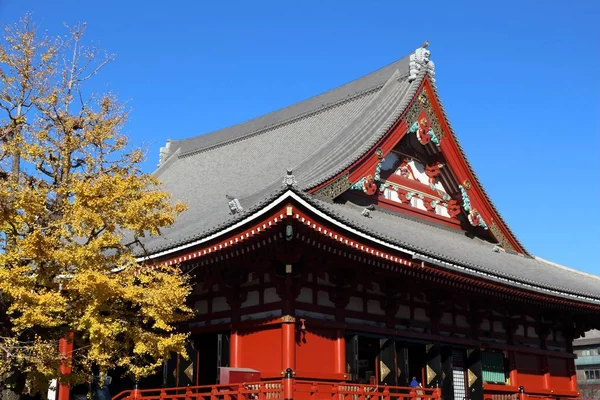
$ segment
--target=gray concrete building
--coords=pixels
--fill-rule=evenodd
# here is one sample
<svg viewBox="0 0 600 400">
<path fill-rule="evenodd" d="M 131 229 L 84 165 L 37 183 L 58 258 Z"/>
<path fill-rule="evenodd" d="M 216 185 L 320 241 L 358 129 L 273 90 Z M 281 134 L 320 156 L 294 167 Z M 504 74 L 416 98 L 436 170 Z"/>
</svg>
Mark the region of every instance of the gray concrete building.
<svg viewBox="0 0 600 400">
<path fill-rule="evenodd" d="M 600 330 L 587 331 L 584 337 L 574 340 L 573 345 L 574 352 L 577 356 L 575 363 L 577 371 L 577 378 L 582 398 L 600 399 Z"/>
</svg>

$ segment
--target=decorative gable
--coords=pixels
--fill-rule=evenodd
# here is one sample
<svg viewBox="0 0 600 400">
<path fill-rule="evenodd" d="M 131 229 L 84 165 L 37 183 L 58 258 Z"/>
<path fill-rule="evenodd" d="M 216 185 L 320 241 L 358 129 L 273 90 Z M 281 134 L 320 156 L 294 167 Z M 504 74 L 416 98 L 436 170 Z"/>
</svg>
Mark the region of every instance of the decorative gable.
<svg viewBox="0 0 600 400">
<path fill-rule="evenodd" d="M 435 89 L 429 80 L 425 79 L 405 112 L 390 131 L 360 160 L 343 173 L 311 191 L 317 195 L 332 194 L 330 198 L 342 196 L 365 197 L 373 204 L 393 209 L 432 221 L 470 231 L 475 235 L 498 242 L 504 249 L 525 253 L 523 248 L 505 225 L 478 182 L 455 138 L 437 100 Z"/>
</svg>

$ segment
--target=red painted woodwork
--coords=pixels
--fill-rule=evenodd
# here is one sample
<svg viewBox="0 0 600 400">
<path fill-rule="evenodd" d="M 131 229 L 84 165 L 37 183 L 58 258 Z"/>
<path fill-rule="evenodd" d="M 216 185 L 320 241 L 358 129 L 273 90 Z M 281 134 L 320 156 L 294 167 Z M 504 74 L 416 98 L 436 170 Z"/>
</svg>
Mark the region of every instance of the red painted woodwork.
<svg viewBox="0 0 600 400">
<path fill-rule="evenodd" d="M 296 361 L 295 330 L 295 320 L 283 322 L 281 327 L 282 347 L 281 352 L 282 356 L 281 363 L 281 369 L 282 373 L 288 369 L 288 368 L 295 372 L 296 368 Z"/>
<path fill-rule="evenodd" d="M 232 330 L 230 337 L 230 366 L 236 368 L 241 367 L 240 359 L 240 354 L 241 348 L 240 344 L 241 340 L 237 330 Z"/>
<path fill-rule="evenodd" d="M 267 379 L 272 378 L 281 377 L 282 365 L 282 337 L 281 326 L 274 325 L 258 329 L 248 330 L 238 329 L 239 350 L 238 353 L 237 367 L 254 369 L 260 371 L 263 378 Z"/>
<path fill-rule="evenodd" d="M 357 399 L 400 400 L 416 399 L 423 400 L 442 400 L 441 388 L 433 389 L 420 388 L 416 389 L 408 387 L 353 384 L 334 382 L 306 381 L 296 380 L 294 387 L 294 399 L 305 400 L 327 400 L 338 399 L 342 400 Z"/>
<path fill-rule="evenodd" d="M 392 127 L 387 135 L 386 135 L 375 144 L 371 150 L 362 157 L 352 166 L 344 172 L 349 171 L 349 180 L 354 183 L 364 176 L 368 176 L 369 174 L 373 174 L 376 165 L 380 160 L 376 150 L 380 147 L 384 156 L 387 155 L 400 141 L 404 136 L 408 130 L 408 126 L 406 122 L 400 119 L 392 126 Z M 342 174 L 338 174 L 337 176 L 331 179 L 324 184 L 318 186 L 309 192 L 313 192 L 327 183 L 336 179 Z"/>
<path fill-rule="evenodd" d="M 394 386 L 381 386 L 318 381 L 308 381 L 284 378 L 279 380 L 221 385 L 179 387 L 171 388 L 139 390 L 135 392 L 131 390 L 124 391 L 112 397 L 113 400 L 154 400 L 158 399 L 173 400 L 184 398 L 191 400 L 212 400 L 223 397 L 230 399 L 244 400 L 292 398 L 302 400 L 338 399 L 369 398 L 376 398 L 382 400 L 441 400 L 441 389 L 431 389 Z M 291 394 L 286 396 L 284 392 L 288 383 Z"/>
<path fill-rule="evenodd" d="M 572 360 L 554 357 L 547 357 L 547 365 L 548 369 L 546 374 L 548 375 L 548 384 L 547 388 L 556 390 L 567 391 L 575 391 L 577 388 L 571 373 L 571 364 L 574 364 Z"/>
<path fill-rule="evenodd" d="M 127 390 L 119 393 L 112 397 L 112 400 L 134 400 L 151 399 L 178 400 L 184 397 L 190 400 L 214 400 L 218 396 L 229 395 L 228 399 L 247 400 L 265 399 L 277 398 L 282 399 L 282 380 L 275 380 L 277 381 L 254 382 L 218 385 L 195 386 L 179 387 L 156 389 L 132 390 Z"/>
<path fill-rule="evenodd" d="M 424 89 L 434 109 L 443 131 L 443 140 L 441 140 L 440 149 L 447 162 L 446 168 L 451 170 L 459 183 L 463 185 L 468 181 L 468 192 L 472 207 L 477 210 L 489 227 L 493 222 L 517 252 L 525 253 L 524 249 L 502 220 L 488 199 L 468 164 L 453 136 L 436 97 L 430 80 L 426 76 L 410 104 L 417 100 L 418 94 Z M 348 173 L 350 182 L 356 182 L 363 177 L 373 174 L 376 165 L 379 161 L 376 150 L 381 147 L 384 156 L 389 153 L 408 131 L 408 125 L 402 115 L 385 136 L 381 139 L 362 157 L 349 167 L 332 178 L 310 190 L 311 194 L 334 181 L 344 174 Z"/>
<path fill-rule="evenodd" d="M 456 229 L 460 229 L 460 221 L 455 218 L 449 218 L 442 215 L 436 214 L 433 212 L 425 211 L 404 203 L 400 203 L 389 199 L 384 198 L 383 196 L 378 196 L 378 205 L 384 208 L 397 211 L 400 208 L 404 210 L 409 214 L 415 215 L 424 220 L 444 225 Z"/>
<path fill-rule="evenodd" d="M 218 276 L 221 260 L 227 260 L 224 269 L 238 268 L 246 274 L 258 274 L 259 278 L 241 278 L 238 293 L 259 292 L 259 304 L 246 307 L 232 305 L 230 310 L 206 314 L 196 319 L 208 321 L 230 317 L 232 322 L 220 322 L 193 329 L 198 332 L 230 331 L 230 366 L 259 370 L 265 379 L 281 378 L 286 368 L 292 368 L 296 384 L 301 379 L 343 381 L 346 370 L 345 335 L 348 331 L 368 333 L 409 341 L 418 340 L 473 348 L 479 346 L 511 352 L 510 384 L 503 390 L 486 384 L 486 393 L 510 393 L 509 388 L 525 387 L 529 395 L 547 397 L 558 393 L 562 396 L 575 396 L 575 377 L 570 377 L 573 355 L 542 349 L 536 329 L 538 322 L 526 320 L 527 310 L 515 324 L 524 327 L 523 336 L 506 333 L 505 318 L 492 313 L 493 305 L 489 305 L 489 311 L 480 310 L 489 327 L 485 331 L 464 324 L 469 320 L 467 303 L 462 301 L 470 292 L 497 302 L 501 299 L 526 306 L 554 304 L 568 306 L 577 311 L 598 310 L 596 306 L 522 290 L 469 276 L 447 271 L 413 259 L 398 249 L 394 250 L 316 216 L 293 200 L 282 204 L 247 227 L 203 245 L 207 252 L 193 249 L 170 259 L 174 264 L 180 259 L 194 263 L 199 274 L 206 268 Z M 431 308 L 431 294 L 441 290 L 451 295 L 436 329 L 451 333 L 438 333 L 428 318 L 415 321 L 415 310 Z M 295 234 L 293 268 L 288 271 L 277 264 L 285 259 L 284 251 L 289 244 L 284 235 L 284 225 L 293 225 Z M 265 290 L 274 290 L 274 284 L 281 299 L 273 303 L 265 303 Z M 259 320 L 254 314 L 278 310 L 284 317 Z M 388 281 L 397 288 L 409 283 L 408 294 L 401 293 L 391 301 L 398 291 L 385 289 Z M 211 302 L 224 293 L 211 290 L 196 297 Z M 484 343 L 479 339 L 484 333 L 487 340 L 514 338 L 514 344 Z M 394 303 L 410 308 L 401 319 L 395 319 Z M 359 298 L 362 304 L 348 310 L 345 295 Z M 304 325 L 295 315 L 298 310 L 322 316 L 306 318 Z M 338 385 L 316 390 L 315 399 L 331 390 L 341 390 Z M 385 311 L 394 310 L 388 315 L 372 315 L 373 304 Z M 311 290 L 299 303 L 295 297 L 302 287 Z M 258 247 L 268 256 L 252 258 L 243 254 L 257 255 Z M 356 320 L 365 320 L 379 325 L 360 324 Z M 252 315 L 252 320 L 240 321 L 244 315 Z M 537 348 L 523 346 L 522 342 L 529 342 Z M 363 389 L 367 386 L 347 383 Z M 398 330 L 396 324 L 406 326 Z"/>
<path fill-rule="evenodd" d="M 335 341 L 335 359 L 334 372 L 337 374 L 343 374 L 346 380 L 346 365 L 345 342 L 344 331 L 341 329 L 337 329 L 336 332 L 337 337 Z"/>
<path fill-rule="evenodd" d="M 516 385 L 525 387 L 528 392 L 536 393 L 547 389 L 544 374 L 542 363 L 542 356 L 532 354 L 520 353 L 515 353 L 517 373 L 517 378 Z"/>
<path fill-rule="evenodd" d="M 441 107 L 436 97 L 430 80 L 427 77 L 424 81 L 423 86 L 426 90 L 445 134 L 440 146 L 449 166 L 459 182 L 469 181 L 471 188 L 468 190 L 472 208 L 477 209 L 489 226 L 494 221 L 503 234 L 518 252 L 525 253 L 524 249 L 508 228 L 502 221 L 500 217 L 477 182 L 475 175 L 469 166 L 451 132 L 448 122 L 441 111 Z"/>
<path fill-rule="evenodd" d="M 304 331 L 299 332 L 296 342 L 296 370 L 297 376 L 304 376 L 308 377 L 325 376 L 329 375 L 331 380 L 337 372 L 340 380 L 344 379 L 343 373 L 339 374 L 338 334 L 336 330 L 332 329 L 313 328 L 308 321 L 308 328 Z"/>
<path fill-rule="evenodd" d="M 73 333 L 69 333 L 67 337 L 59 339 L 59 353 L 64 359 L 60 367 L 60 371 L 62 375 L 66 375 L 70 374 L 71 370 L 70 361 L 72 356 L 73 350 Z M 69 400 L 69 385 L 65 384 L 60 384 L 58 387 L 58 400 Z"/>
<path fill-rule="evenodd" d="M 195 249 L 168 259 L 157 262 L 164 265 L 171 265 L 202 257 L 207 258 L 216 254 L 238 246 L 242 239 L 257 236 L 273 228 L 284 219 L 291 218 L 310 228 L 317 233 L 343 246 L 352 248 L 356 252 L 370 255 L 384 262 L 418 269 L 422 272 L 430 273 L 434 276 L 450 279 L 454 279 L 487 289 L 517 296 L 564 304 L 571 304 L 579 309 L 598 309 L 598 305 L 576 302 L 565 299 L 542 295 L 537 293 L 520 290 L 507 286 L 477 279 L 442 270 L 409 260 L 407 255 L 395 253 L 382 249 L 379 245 L 373 246 L 367 241 L 362 239 L 356 240 L 351 235 L 343 233 L 341 229 L 333 228 L 321 222 L 310 214 L 291 204 L 286 204 L 250 228 L 204 247 L 204 251 Z M 286 216 L 286 210 L 292 206 L 292 217 Z"/>
</svg>

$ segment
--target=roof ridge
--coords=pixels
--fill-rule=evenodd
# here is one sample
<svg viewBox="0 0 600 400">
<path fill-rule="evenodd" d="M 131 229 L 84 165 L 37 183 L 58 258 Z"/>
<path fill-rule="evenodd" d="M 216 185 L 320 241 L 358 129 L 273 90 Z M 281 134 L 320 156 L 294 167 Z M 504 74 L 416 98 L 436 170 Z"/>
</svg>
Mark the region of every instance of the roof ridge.
<svg viewBox="0 0 600 400">
<path fill-rule="evenodd" d="M 412 52 L 403 57 L 395 60 L 386 65 L 352 80 L 284 107 L 223 128 L 191 137 L 173 141 L 174 148 L 182 148 L 182 153 L 187 154 L 196 150 L 203 150 L 221 144 L 230 143 L 237 139 L 248 135 L 248 132 L 256 133 L 270 127 L 279 126 L 287 121 L 332 105 L 357 97 L 381 86 L 387 81 L 394 70 L 399 69 L 408 76 L 411 72 L 409 65 Z"/>
<path fill-rule="evenodd" d="M 283 126 L 295 123 L 302 120 L 353 101 L 370 94 L 381 89 L 385 83 L 383 83 L 369 88 L 353 95 L 321 106 L 312 110 L 289 118 L 281 121 L 255 130 L 238 137 L 226 140 L 210 145 L 185 152 L 178 156 L 181 158 L 193 155 L 207 151 L 256 136 L 265 133 Z M 282 109 L 276 111 L 281 111 Z"/>
</svg>

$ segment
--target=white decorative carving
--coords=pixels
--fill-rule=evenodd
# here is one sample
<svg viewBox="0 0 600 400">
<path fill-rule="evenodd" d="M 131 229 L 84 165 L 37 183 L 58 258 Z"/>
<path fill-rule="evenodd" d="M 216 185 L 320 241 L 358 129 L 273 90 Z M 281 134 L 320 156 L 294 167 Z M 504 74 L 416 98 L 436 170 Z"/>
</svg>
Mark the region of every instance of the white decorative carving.
<svg viewBox="0 0 600 400">
<path fill-rule="evenodd" d="M 284 178 L 282 183 L 283 187 L 291 187 L 296 185 L 297 183 L 295 177 L 292 172 L 293 172 L 292 169 L 288 169 L 287 172 L 286 176 Z"/>
<path fill-rule="evenodd" d="M 244 210 L 243 209 L 238 199 L 227 195 L 228 203 L 230 210 L 231 214 L 236 214 L 240 213 Z"/>
<path fill-rule="evenodd" d="M 414 53 L 410 55 L 409 70 L 410 74 L 409 81 L 413 81 L 417 76 L 418 72 L 424 67 L 426 68 L 430 76 L 432 81 L 435 81 L 434 76 L 434 63 L 429 59 L 430 55 L 430 51 L 422 47 L 417 49 Z"/>
<path fill-rule="evenodd" d="M 167 141 L 165 146 L 160 148 L 159 155 L 159 160 L 158 167 L 159 167 L 171 156 L 172 152 L 171 145 L 172 145 L 171 140 L 167 140 Z"/>
</svg>

